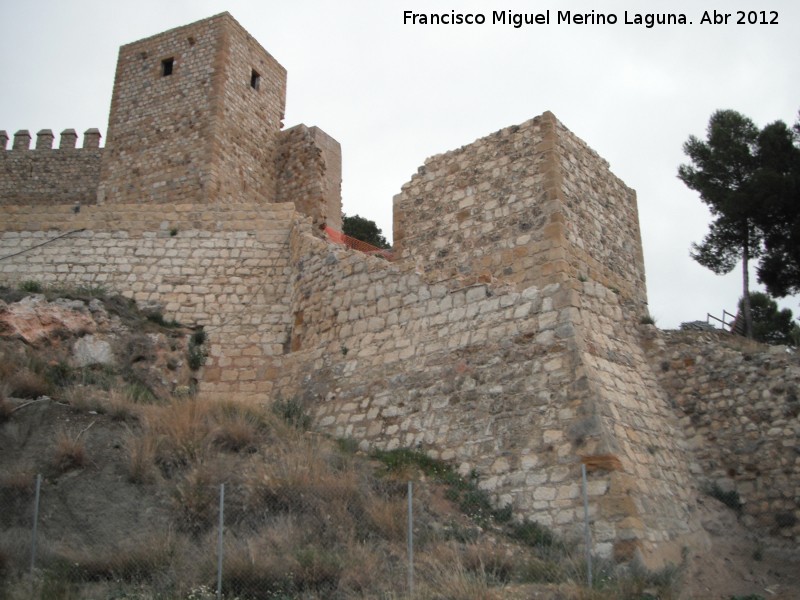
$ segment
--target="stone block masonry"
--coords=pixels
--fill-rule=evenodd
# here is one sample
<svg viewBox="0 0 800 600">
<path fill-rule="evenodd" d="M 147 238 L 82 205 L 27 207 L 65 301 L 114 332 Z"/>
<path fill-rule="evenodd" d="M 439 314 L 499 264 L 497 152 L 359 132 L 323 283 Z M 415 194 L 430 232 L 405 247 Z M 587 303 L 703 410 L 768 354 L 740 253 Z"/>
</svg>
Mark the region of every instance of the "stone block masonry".
<svg viewBox="0 0 800 600">
<path fill-rule="evenodd" d="M 635 193 L 609 171 L 607 163 L 548 112 L 520 125 L 504 129 L 463 148 L 429 158 L 395 198 L 395 252 L 404 259 L 413 261 L 432 279 L 465 283 L 497 279 L 522 288 L 579 278 L 596 280 L 617 291 L 640 313 L 646 312 L 646 289 Z"/>
<path fill-rule="evenodd" d="M 33 150 L 30 133 L 0 134 L 0 279 L 6 285 L 32 279 L 44 284 L 101 286 L 208 332 L 209 357 L 198 375 L 199 392 L 206 397 L 258 401 L 296 400 L 306 407 L 320 431 L 356 440 L 364 448 L 414 447 L 455 464 L 464 475 L 473 472 L 498 505 L 512 505 L 517 518 L 529 518 L 569 535 L 581 529 L 580 467 L 586 464 L 596 551 L 624 562 L 638 557 L 651 567 L 680 562 L 682 547 L 704 543 L 693 511 L 698 485 L 707 480 L 738 490 L 751 523 L 797 539 L 795 367 L 771 354 L 745 364 L 732 354 L 712 359 L 721 379 L 700 366 L 699 356 L 716 356 L 709 347 L 695 356 L 682 346 L 653 371 L 643 348 L 660 347 L 638 323 L 648 308 L 635 193 L 609 171 L 607 163 L 549 112 L 428 160 L 394 198 L 395 263 L 331 245 L 318 235 L 321 225 L 340 226 L 341 155 L 338 143 L 315 127 L 298 126 L 282 132 L 286 71 L 227 13 L 123 46 L 118 61 L 106 146 L 99 149 L 99 132 L 87 132 L 83 149 L 75 148 L 77 135 L 68 129 L 56 151 L 50 130 L 40 130 Z M 777 382 L 760 388 L 763 375 Z"/>
<path fill-rule="evenodd" d="M 200 382 L 200 391 L 212 397 L 232 397 L 263 400 L 272 389 L 271 359 L 283 353 L 290 319 L 289 306 L 292 284 L 289 256 L 290 232 L 297 227 L 310 231 L 310 224 L 296 213 L 292 204 L 268 204 L 241 203 L 224 205 L 178 204 L 153 210 L 129 204 L 84 207 L 76 214 L 70 206 L 41 207 L 5 206 L 0 245 L 0 267 L 0 276 L 5 284 L 15 285 L 24 280 L 35 280 L 46 285 L 95 286 L 122 293 L 142 306 L 159 307 L 167 318 L 206 328 L 210 354 Z"/>
<path fill-rule="evenodd" d="M 743 522 L 754 530 L 775 535 L 795 543 L 800 542 L 800 357 L 784 347 L 769 347 L 722 332 L 676 332 L 663 332 L 648 343 L 648 355 L 663 387 L 677 410 L 693 457 L 691 469 L 705 491 L 714 486 L 726 493 L 736 493 L 742 503 Z"/>
<path fill-rule="evenodd" d="M 277 202 L 293 201 L 299 212 L 312 217 L 314 226 L 317 230 L 326 225 L 338 231 L 342 230 L 341 189 L 341 151 L 339 143 L 316 127 L 309 128 L 301 124 L 282 132 L 277 155 Z"/>
<path fill-rule="evenodd" d="M 24 129 L 15 134 L 12 150 L 5 150 L 8 137 L 5 131 L 0 131 L 0 204 L 95 204 L 103 149 L 99 147 L 100 133 L 95 129 L 86 130 L 82 148 L 76 148 L 77 135 L 74 130 L 68 129 L 61 133 L 60 147 L 56 149 L 52 148 L 54 136 L 51 130 L 38 131 L 35 149 L 30 149 L 31 135 Z"/>
<path fill-rule="evenodd" d="M 274 392 L 277 398 L 299 401 L 313 414 L 318 427 L 334 436 L 356 439 L 365 448 L 415 447 L 455 464 L 463 474 L 478 472 L 481 483 L 499 505 L 512 504 L 516 512 L 573 536 L 581 527 L 580 463 L 589 464 L 591 500 L 598 553 L 625 561 L 637 556 L 654 564 L 680 561 L 680 550 L 698 530 L 691 517 L 692 487 L 674 417 L 646 365 L 634 324 L 625 324 L 617 293 L 595 282 L 570 281 L 515 291 L 506 285 L 474 284 L 459 288 L 431 282 L 411 268 L 331 247 L 304 235 L 293 240 L 295 279 L 292 304 L 292 353 L 282 358 Z"/>
<path fill-rule="evenodd" d="M 276 150 L 285 107 L 286 70 L 270 55 L 226 12 L 213 17 L 126 45 L 120 48 L 109 120 L 107 150 L 104 155 L 99 193 L 101 201 L 127 203 L 181 203 L 202 200 L 207 202 L 274 201 L 276 193 Z"/>
</svg>

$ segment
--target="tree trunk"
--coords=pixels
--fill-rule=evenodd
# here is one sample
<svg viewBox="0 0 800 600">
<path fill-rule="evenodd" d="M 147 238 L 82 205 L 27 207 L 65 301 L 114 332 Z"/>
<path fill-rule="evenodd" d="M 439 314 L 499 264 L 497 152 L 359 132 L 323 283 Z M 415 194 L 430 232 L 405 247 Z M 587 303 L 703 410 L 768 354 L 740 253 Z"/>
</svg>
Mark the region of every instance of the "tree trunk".
<svg viewBox="0 0 800 600">
<path fill-rule="evenodd" d="M 744 316 L 745 332 L 745 336 L 752 339 L 753 335 L 752 312 L 749 291 L 749 245 L 747 240 L 744 245 L 742 254 L 743 274 L 743 299 L 742 303 Z"/>
</svg>

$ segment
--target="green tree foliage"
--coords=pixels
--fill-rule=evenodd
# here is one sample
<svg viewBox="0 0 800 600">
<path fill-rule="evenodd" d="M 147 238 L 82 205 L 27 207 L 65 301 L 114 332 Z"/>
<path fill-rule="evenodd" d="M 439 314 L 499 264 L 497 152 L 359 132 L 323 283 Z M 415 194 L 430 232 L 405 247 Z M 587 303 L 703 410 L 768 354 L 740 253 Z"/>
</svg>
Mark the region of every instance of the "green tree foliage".
<svg viewBox="0 0 800 600">
<path fill-rule="evenodd" d="M 763 292 L 751 292 L 750 300 L 753 322 L 753 336 L 756 340 L 770 344 L 796 345 L 800 334 L 800 328 L 793 320 L 793 315 L 791 310 L 787 308 L 779 310 L 776 302 Z M 744 302 L 741 298 L 738 306 L 741 312 Z"/>
<path fill-rule="evenodd" d="M 367 243 L 382 249 L 390 249 L 391 247 L 383 235 L 381 230 L 374 221 L 356 215 L 350 216 L 342 214 L 343 229 L 343 233 L 349 236 Z"/>
<path fill-rule="evenodd" d="M 769 294 L 778 297 L 800 293 L 800 146 L 800 119 L 792 131 L 781 121 L 765 126 L 759 137 L 761 167 L 757 176 L 757 193 L 761 210 L 756 217 L 757 224 L 764 232 L 764 252 L 757 270 L 759 281 L 764 284 Z"/>
<path fill-rule="evenodd" d="M 717 274 L 727 274 L 742 260 L 743 304 L 741 311 L 747 336 L 753 337 L 753 320 L 749 303 L 749 261 L 758 258 L 757 276 L 771 295 L 778 297 L 800 292 L 800 149 L 798 145 L 800 121 L 791 129 L 779 120 L 759 130 L 750 119 L 732 110 L 719 110 L 710 117 L 705 141 L 692 136 L 683 146 L 692 164 L 679 166 L 678 176 L 688 187 L 699 192 L 701 200 L 708 206 L 713 218 L 708 233 L 701 243 L 693 244 L 691 257 Z"/>
<path fill-rule="evenodd" d="M 754 217 L 758 208 L 752 185 L 758 166 L 757 146 L 759 130 L 750 119 L 733 110 L 719 110 L 712 115 L 708 124 L 706 142 L 691 135 L 683 148 L 693 164 L 679 166 L 678 176 L 688 187 L 699 192 L 701 200 L 707 205 L 714 219 L 710 225 L 709 232 L 700 244 L 693 244 L 692 258 L 719 275 L 729 273 L 741 258 L 742 262 L 745 332 L 752 338 L 752 320 L 749 304 L 749 261 L 760 254 L 762 242 L 761 231 L 755 226 Z"/>
</svg>

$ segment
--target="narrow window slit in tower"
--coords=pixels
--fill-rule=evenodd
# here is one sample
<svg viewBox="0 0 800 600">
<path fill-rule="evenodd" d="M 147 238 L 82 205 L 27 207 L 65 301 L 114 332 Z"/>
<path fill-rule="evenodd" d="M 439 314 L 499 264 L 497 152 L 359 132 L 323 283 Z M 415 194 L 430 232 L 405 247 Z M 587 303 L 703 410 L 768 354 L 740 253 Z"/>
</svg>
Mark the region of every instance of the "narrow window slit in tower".
<svg viewBox="0 0 800 600">
<path fill-rule="evenodd" d="M 161 61 L 161 65 L 162 69 L 161 70 L 162 76 L 168 76 L 172 74 L 174 65 L 174 58 L 170 57 Z"/>
<path fill-rule="evenodd" d="M 257 90 L 259 89 L 260 81 L 260 76 L 258 72 L 252 69 L 251 74 L 250 84 L 253 89 Z"/>
</svg>

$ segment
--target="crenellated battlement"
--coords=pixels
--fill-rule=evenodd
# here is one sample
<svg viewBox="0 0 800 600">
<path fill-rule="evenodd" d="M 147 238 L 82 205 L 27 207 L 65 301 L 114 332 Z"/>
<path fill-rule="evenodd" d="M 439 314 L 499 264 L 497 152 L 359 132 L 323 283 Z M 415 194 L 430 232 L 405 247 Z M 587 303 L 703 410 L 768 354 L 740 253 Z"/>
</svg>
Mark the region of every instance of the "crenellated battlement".
<svg viewBox="0 0 800 600">
<path fill-rule="evenodd" d="M 69 203 L 96 204 L 102 157 L 105 149 L 100 147 L 101 134 L 99 129 L 91 128 L 84 131 L 82 147 L 78 147 L 78 135 L 75 129 L 67 128 L 60 133 L 59 148 L 54 148 L 55 136 L 51 128 L 37 131 L 35 145 L 31 148 L 32 135 L 25 129 L 15 132 L 10 148 L 8 148 L 9 136 L 6 131 L 0 129 L 0 205 L 39 204 L 51 205 Z"/>
<path fill-rule="evenodd" d="M 5 130 L 0 130 L 0 150 L 23 151 L 31 150 L 31 143 L 32 137 L 27 129 L 17 131 L 14 135 L 11 148 L 7 148 L 9 136 Z M 51 129 L 43 129 L 37 132 L 34 150 L 52 150 L 55 138 Z M 84 132 L 82 149 L 94 150 L 99 149 L 102 136 L 98 128 L 90 128 Z M 61 131 L 58 149 L 76 149 L 77 145 L 78 135 L 75 129 L 69 128 Z"/>
</svg>

